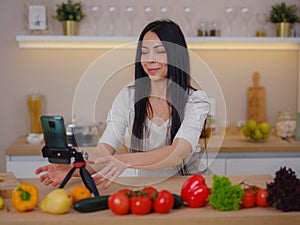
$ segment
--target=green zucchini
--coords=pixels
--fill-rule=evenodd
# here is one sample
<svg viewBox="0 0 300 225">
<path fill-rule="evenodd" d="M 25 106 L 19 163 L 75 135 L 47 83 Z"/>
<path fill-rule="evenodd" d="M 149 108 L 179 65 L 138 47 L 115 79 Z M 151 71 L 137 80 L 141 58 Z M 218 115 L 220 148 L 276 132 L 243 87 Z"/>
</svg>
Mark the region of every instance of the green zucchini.
<svg viewBox="0 0 300 225">
<path fill-rule="evenodd" d="M 175 209 L 176 209 L 180 208 L 183 204 L 183 199 L 181 198 L 182 197 L 176 194 L 173 194 L 174 198 L 174 203 L 172 208 Z"/>
<path fill-rule="evenodd" d="M 109 195 L 104 195 L 106 196 L 97 196 L 85 199 L 80 200 L 74 203 L 73 207 L 76 211 L 81 212 L 92 212 L 101 210 L 105 210 L 109 208 L 108 205 L 108 201 Z"/>
</svg>

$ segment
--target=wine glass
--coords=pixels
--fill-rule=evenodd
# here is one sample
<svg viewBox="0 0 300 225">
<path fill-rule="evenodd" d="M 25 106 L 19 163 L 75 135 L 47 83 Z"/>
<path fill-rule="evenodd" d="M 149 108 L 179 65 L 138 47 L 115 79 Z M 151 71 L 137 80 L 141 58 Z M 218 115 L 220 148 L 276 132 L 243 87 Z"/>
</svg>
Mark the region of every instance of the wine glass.
<svg viewBox="0 0 300 225">
<path fill-rule="evenodd" d="M 162 19 L 166 19 L 169 17 L 167 16 L 169 11 L 168 7 L 164 6 L 161 6 L 159 12 L 160 14 L 160 18 Z"/>
<path fill-rule="evenodd" d="M 267 13 L 259 12 L 257 14 L 257 20 L 259 24 L 259 28 L 256 33 L 256 36 L 266 36 L 266 27 L 265 27 L 267 23 L 268 14 Z"/>
<path fill-rule="evenodd" d="M 117 6 L 113 5 L 109 5 L 107 11 L 108 9 L 108 15 L 110 19 L 109 30 L 109 34 L 113 36 L 114 34 L 115 36 L 116 22 L 116 18 L 117 18 L 119 14 L 119 10 Z"/>
<path fill-rule="evenodd" d="M 100 5 L 96 4 L 97 5 L 91 5 L 90 7 L 89 14 L 90 14 L 92 19 L 93 35 L 99 35 L 99 20 L 101 16 L 102 11 L 102 7 Z"/>
<path fill-rule="evenodd" d="M 149 21 L 153 21 L 155 13 L 154 14 L 154 10 L 153 6 L 149 6 L 147 4 L 144 8 L 144 13 L 146 21 L 146 23 L 151 22 Z"/>
<path fill-rule="evenodd" d="M 126 16 L 128 20 L 128 35 L 133 35 L 133 26 L 134 20 L 136 16 L 136 10 L 134 6 L 130 5 L 129 5 L 125 7 L 125 10 Z"/>
<path fill-rule="evenodd" d="M 242 19 L 243 25 L 243 34 L 244 36 L 248 36 L 248 24 L 250 20 L 252 15 L 251 14 L 250 9 L 247 7 L 244 6 L 240 8 L 240 14 Z"/>
<path fill-rule="evenodd" d="M 225 9 L 225 15 L 227 23 L 227 32 L 229 36 L 232 36 L 232 25 L 235 18 L 236 17 L 236 13 L 234 8 L 230 6 L 227 6 Z"/>
<path fill-rule="evenodd" d="M 190 34 L 190 23 L 192 19 L 192 8 L 189 6 L 185 6 L 183 9 L 183 19 L 185 23 L 185 27 L 186 35 L 189 36 Z"/>
</svg>

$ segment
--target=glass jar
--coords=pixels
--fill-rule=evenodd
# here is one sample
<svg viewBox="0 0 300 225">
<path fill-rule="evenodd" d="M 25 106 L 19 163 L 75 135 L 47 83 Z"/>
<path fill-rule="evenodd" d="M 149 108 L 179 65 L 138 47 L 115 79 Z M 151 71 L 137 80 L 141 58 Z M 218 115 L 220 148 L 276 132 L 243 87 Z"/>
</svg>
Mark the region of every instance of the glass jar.
<svg viewBox="0 0 300 225">
<path fill-rule="evenodd" d="M 200 24 L 200 28 L 199 26 L 197 33 L 197 36 L 208 36 L 206 25 L 206 22 L 201 22 Z"/>
<path fill-rule="evenodd" d="M 29 112 L 30 120 L 30 133 L 41 134 L 42 132 L 41 124 L 40 119 L 42 108 L 42 97 L 39 92 L 34 92 L 34 93 L 27 96 L 27 103 Z"/>
<path fill-rule="evenodd" d="M 289 110 L 285 111 L 278 112 L 276 119 L 275 126 L 275 135 L 282 138 L 288 138 L 295 137 L 296 129 L 296 113 L 294 113 Z"/>
</svg>

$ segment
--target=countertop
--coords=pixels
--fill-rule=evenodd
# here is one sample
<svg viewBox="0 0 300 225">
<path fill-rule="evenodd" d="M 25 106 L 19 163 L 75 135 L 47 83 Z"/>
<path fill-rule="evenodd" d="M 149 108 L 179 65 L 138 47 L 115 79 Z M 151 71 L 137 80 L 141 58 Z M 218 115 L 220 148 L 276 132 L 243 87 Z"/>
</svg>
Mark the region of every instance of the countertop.
<svg viewBox="0 0 300 225">
<path fill-rule="evenodd" d="M 57 223 L 67 225 L 87 224 L 91 225 L 98 224 L 103 224 L 108 225 L 113 224 L 124 225 L 141 224 L 139 225 L 149 224 L 178 225 L 187 224 L 191 225 L 196 224 L 214 225 L 218 224 L 227 225 L 233 225 L 237 224 L 242 225 L 257 225 L 261 224 L 268 225 L 277 225 L 282 224 L 286 225 L 299 224 L 300 218 L 300 212 L 292 212 L 286 213 L 271 207 L 264 208 L 258 207 L 247 209 L 241 209 L 237 211 L 224 212 L 216 210 L 208 205 L 201 208 L 192 208 L 184 207 L 174 210 L 167 214 L 152 213 L 144 216 L 130 214 L 123 216 L 114 215 L 110 210 L 106 210 L 89 213 L 80 213 L 71 208 L 68 213 L 61 215 L 46 214 L 42 212 L 37 208 L 30 212 L 22 213 L 15 210 L 11 205 L 9 198 L 4 200 L 10 210 L 0 210 L 1 225 L 28 225 L 26 224 L 35 225 L 39 224 L 48 225 Z M 111 194 L 120 189 L 126 187 L 139 189 L 133 185 L 151 185 L 159 190 L 166 189 L 179 195 L 181 186 L 188 177 L 182 176 L 180 177 L 163 178 L 147 177 L 121 177 L 106 190 L 99 190 L 101 195 Z M 231 182 L 237 184 L 246 179 L 250 184 L 255 184 L 261 187 L 265 187 L 266 183 L 273 180 L 272 176 L 268 175 L 240 175 L 238 176 L 229 176 Z M 46 186 L 40 183 L 38 179 L 19 179 L 19 181 L 34 184 L 39 188 L 40 202 L 53 187 Z M 65 189 L 69 191 L 76 185 L 82 184 L 81 178 L 73 178 L 66 184 Z M 209 187 L 211 187 L 212 181 L 212 176 L 204 176 Z"/>
<path fill-rule="evenodd" d="M 208 150 L 209 152 L 230 153 L 270 153 L 293 152 L 300 152 L 300 141 L 295 141 L 294 139 L 290 139 L 290 141 L 283 140 L 277 137 L 272 136 L 264 142 L 259 143 L 255 143 L 251 142 L 241 135 L 236 135 L 228 134 L 223 137 L 219 137 L 214 135 L 208 140 Z M 6 150 L 6 154 L 11 156 L 16 155 L 41 155 L 41 150 L 44 144 L 28 144 L 25 136 L 21 136 L 14 141 Z M 90 147 L 81 147 L 80 150 L 88 152 L 94 148 Z M 119 152 L 126 152 L 125 147 L 122 146 Z M 203 145 L 203 139 L 200 140 L 201 145 Z M 221 142 L 221 146 L 217 145 Z"/>
</svg>

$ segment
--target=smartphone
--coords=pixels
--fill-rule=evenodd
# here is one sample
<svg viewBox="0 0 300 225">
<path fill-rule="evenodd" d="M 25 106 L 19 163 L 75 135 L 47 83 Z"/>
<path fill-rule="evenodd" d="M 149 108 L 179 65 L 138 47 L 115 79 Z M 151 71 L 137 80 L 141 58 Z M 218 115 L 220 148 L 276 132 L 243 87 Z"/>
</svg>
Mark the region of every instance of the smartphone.
<svg viewBox="0 0 300 225">
<path fill-rule="evenodd" d="M 70 163 L 70 160 L 72 156 L 72 149 L 68 147 L 68 144 L 65 126 L 63 117 L 61 116 L 48 116 L 44 115 L 40 117 L 41 121 L 41 124 L 44 136 L 45 146 L 42 150 L 43 156 L 44 158 L 48 157 L 49 162 L 53 163 L 68 164 Z"/>
<path fill-rule="evenodd" d="M 56 148 L 63 149 L 68 147 L 66 132 L 63 116 L 41 116 L 41 124 L 44 136 L 45 144 L 48 148 Z"/>
</svg>

